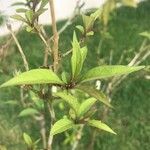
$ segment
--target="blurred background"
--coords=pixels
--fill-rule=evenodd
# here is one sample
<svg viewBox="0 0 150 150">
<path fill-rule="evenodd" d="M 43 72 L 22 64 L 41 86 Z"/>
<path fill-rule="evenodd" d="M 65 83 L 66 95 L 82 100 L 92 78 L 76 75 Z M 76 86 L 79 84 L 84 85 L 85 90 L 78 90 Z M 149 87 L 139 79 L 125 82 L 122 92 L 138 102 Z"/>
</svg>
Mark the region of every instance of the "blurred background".
<svg viewBox="0 0 150 150">
<path fill-rule="evenodd" d="M 83 150 L 89 148 L 89 150 L 150 150 L 150 81 L 149 83 L 150 75 L 149 70 L 144 72 L 139 72 L 128 76 L 116 85 L 111 95 L 112 105 L 116 108 L 110 111 L 105 118 L 105 122 L 111 126 L 116 131 L 118 135 L 116 136 L 103 132 L 99 132 L 99 134 L 93 134 L 93 130 L 86 128 L 84 129 L 82 137 L 78 144 L 77 150 Z M 93 38 L 88 37 L 87 42 L 89 51 L 84 69 L 86 70 L 94 66 L 107 64 L 136 65 L 150 65 L 150 0 L 139 1 L 135 4 L 130 3 L 134 1 L 127 0 L 127 3 L 120 3 L 109 13 L 109 17 L 107 27 L 100 21 L 95 23 L 94 28 L 95 33 Z M 26 32 L 24 26 L 19 22 L 10 18 L 11 15 L 15 14 L 15 9 L 19 6 L 11 6 L 17 0 L 0 0 L 0 84 L 8 80 L 18 71 L 24 71 L 22 61 L 16 45 L 13 40 L 5 24 L 9 22 L 10 23 L 27 57 L 31 69 L 42 66 L 44 46 L 36 34 Z M 11 87 L 13 88 L 0 89 L 0 150 L 25 150 L 26 148 L 21 134 L 26 131 L 33 139 L 37 139 L 40 137 L 39 126 L 30 116 L 24 117 L 18 117 L 18 114 L 21 112 L 22 108 L 20 100 L 21 98 L 20 89 L 16 87 Z M 77 25 L 82 24 L 81 15 L 83 12 L 88 14 L 97 8 L 101 7 L 108 1 L 100 0 L 86 0 L 82 1 L 72 0 L 56 0 L 56 14 L 58 30 L 61 30 L 65 25 L 65 27 L 60 35 L 59 49 L 64 53 L 71 48 L 72 33 Z M 54 150 L 70 150 L 74 141 L 73 135 L 70 132 L 55 138 L 55 142 L 53 145 Z M 39 19 L 40 23 L 44 24 L 44 28 L 49 35 L 52 35 L 50 23 L 50 17 L 48 12 L 43 14 Z M 64 60 L 63 65 L 65 69 L 69 69 L 68 60 Z M 58 117 L 61 116 L 62 106 L 58 107 Z M 100 119 L 103 110 L 102 106 L 99 106 Z M 82 6 L 79 11 L 76 12 L 76 6 Z M 25 92 L 24 94 L 26 101 L 30 101 Z"/>
<path fill-rule="evenodd" d="M 78 0 L 63 0 L 65 1 L 56 0 L 55 3 L 56 13 L 57 11 L 56 16 L 57 20 L 60 20 L 65 19 L 71 16 L 72 15 L 74 10 L 76 6 L 76 4 Z M 0 11 L 7 16 L 9 20 L 9 16 L 15 14 L 15 11 L 17 7 L 12 7 L 13 4 L 17 2 L 19 2 L 19 0 L 0 0 Z M 105 0 L 83 0 L 79 2 L 81 3 L 84 2 L 85 4 L 83 9 L 95 8 L 99 6 L 104 3 Z M 49 24 L 51 22 L 50 18 L 49 11 L 46 11 L 40 18 L 40 23 L 45 24 Z M 11 24 L 13 25 L 13 29 L 15 30 L 19 28 L 20 24 L 21 23 L 13 20 L 11 20 Z M 9 31 L 7 30 L 6 26 L 4 26 L 0 28 L 0 35 L 8 34 Z M 47 7 L 48 9 L 48 6 Z"/>
</svg>

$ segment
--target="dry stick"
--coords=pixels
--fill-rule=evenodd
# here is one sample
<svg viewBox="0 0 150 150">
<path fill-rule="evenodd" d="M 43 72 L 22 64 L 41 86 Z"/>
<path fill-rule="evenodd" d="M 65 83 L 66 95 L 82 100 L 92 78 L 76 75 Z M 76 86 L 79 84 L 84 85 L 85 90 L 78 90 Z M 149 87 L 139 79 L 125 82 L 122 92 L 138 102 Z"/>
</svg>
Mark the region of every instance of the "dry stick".
<svg viewBox="0 0 150 150">
<path fill-rule="evenodd" d="M 26 107 L 26 103 L 24 101 L 24 89 L 22 85 L 20 88 L 20 100 L 23 107 Z"/>
<path fill-rule="evenodd" d="M 42 34 L 39 32 L 39 35 L 40 37 L 44 43 L 46 47 L 45 46 L 45 50 L 44 57 L 43 66 L 46 66 L 47 68 L 48 64 L 48 56 L 50 52 L 51 54 L 51 49 L 48 43 Z"/>
<path fill-rule="evenodd" d="M 28 63 L 26 57 L 20 44 L 13 31 L 12 30 L 11 25 L 7 25 L 7 27 L 11 34 L 17 46 L 23 60 L 24 66 L 26 71 L 30 70 L 29 69 Z M 24 108 L 26 106 L 24 102 L 23 88 L 23 86 L 21 86 L 20 89 L 21 102 Z"/>
<path fill-rule="evenodd" d="M 46 39 L 48 39 L 44 29 L 41 30 L 37 29 L 36 30 L 39 36 L 43 42 L 45 46 L 45 50 L 44 57 L 43 66 L 47 67 L 48 65 L 48 55 L 52 53 L 50 52 L 52 52 L 49 44 L 49 40 Z"/>
<path fill-rule="evenodd" d="M 109 63 L 110 66 L 112 64 L 113 56 L 113 50 L 111 48 L 110 52 Z"/>
<path fill-rule="evenodd" d="M 52 21 L 52 25 L 53 37 L 53 45 L 52 49 L 53 59 L 53 68 L 54 72 L 57 72 L 59 59 L 58 46 L 59 35 L 58 35 L 56 22 L 55 15 L 54 1 L 53 0 L 49 0 L 50 10 L 51 17 Z M 51 108 L 50 110 L 51 116 L 51 128 L 55 119 L 55 114 L 54 109 L 52 103 L 50 104 Z M 48 150 L 52 150 L 52 147 L 53 137 L 50 133 L 49 135 L 47 149 Z"/>
<path fill-rule="evenodd" d="M 63 26 L 58 32 L 59 35 L 66 30 L 67 27 L 72 24 L 72 20 L 74 19 L 75 15 L 74 13 L 66 22 Z"/>
<path fill-rule="evenodd" d="M 9 38 L 6 42 L 6 43 L 0 46 L 0 61 L 6 57 L 7 55 L 7 51 L 11 44 L 13 39 L 12 36 L 10 37 Z"/>
<path fill-rule="evenodd" d="M 29 69 L 28 63 L 26 57 L 20 44 L 13 31 L 12 30 L 10 25 L 7 25 L 7 27 L 11 34 L 17 46 L 23 60 L 24 66 L 26 71 L 30 70 Z"/>
<path fill-rule="evenodd" d="M 63 57 L 67 57 L 66 56 L 72 53 L 72 49 L 69 50 L 65 53 L 61 56 Z"/>
<path fill-rule="evenodd" d="M 55 14 L 54 1 L 53 0 L 49 0 L 50 10 L 52 22 L 52 26 L 53 36 L 53 46 L 52 50 L 53 54 L 53 62 L 54 72 L 57 72 L 59 58 L 58 49 L 58 44 L 59 36 L 57 30 L 56 21 Z"/>
</svg>

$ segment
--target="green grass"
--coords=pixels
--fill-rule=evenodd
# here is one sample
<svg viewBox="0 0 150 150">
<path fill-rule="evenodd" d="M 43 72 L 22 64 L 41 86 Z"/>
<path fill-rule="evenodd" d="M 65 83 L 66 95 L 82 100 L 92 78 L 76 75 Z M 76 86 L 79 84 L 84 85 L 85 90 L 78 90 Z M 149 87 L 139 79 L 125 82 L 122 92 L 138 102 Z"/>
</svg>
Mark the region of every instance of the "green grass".
<svg viewBox="0 0 150 150">
<path fill-rule="evenodd" d="M 150 116 L 150 94 L 149 92 L 150 82 L 142 77 L 138 78 L 134 78 L 136 74 L 133 74 L 123 83 L 113 97 L 112 103 L 116 110 L 111 111 L 106 121 L 118 134 L 117 137 L 101 131 L 96 138 L 94 148 L 94 150 L 150 150 L 150 128 L 149 124 Z M 126 56 L 122 63 L 123 64 L 127 64 L 128 60 L 125 58 L 132 58 L 134 54 L 139 48 L 143 40 L 144 39 L 138 35 L 141 32 L 150 30 L 150 2 L 148 1 L 140 4 L 137 9 L 123 7 L 115 11 L 109 23 L 109 33 L 113 36 L 113 40 L 105 40 L 102 45 L 100 58 L 105 60 L 108 65 L 109 61 L 110 50 L 113 49 L 113 59 L 112 64 L 118 64 L 119 59 L 124 50 L 132 49 Z M 0 145 L 7 145 L 8 150 L 24 150 L 21 132 L 25 131 L 33 135 L 31 136 L 35 139 L 39 136 L 37 123 L 32 121 L 32 119 L 19 119 L 17 116 L 21 110 L 21 107 L 4 105 L 3 102 L 9 100 L 15 100 L 19 101 L 19 88 L 9 88 L 0 90 L 0 98 L 1 102 L 0 109 Z M 43 61 L 44 49 L 43 44 L 37 36 L 33 34 L 29 34 L 24 31 L 20 31 L 18 38 L 24 49 L 30 65 L 30 69 L 42 66 Z M 14 69 L 21 69 L 23 72 L 23 64 L 16 46 L 13 44 L 10 49 L 10 53 L 5 60 L 1 62 L 0 69 L 0 84 L 12 76 Z M 88 47 L 89 51 L 85 66 L 84 67 L 84 71 L 94 66 L 97 66 L 97 56 L 96 52 L 101 36 L 96 32 L 94 39 L 90 38 L 88 40 Z M 71 45 L 72 35 L 75 25 L 76 25 L 82 22 L 78 17 L 66 30 L 60 37 L 60 43 L 59 48 L 63 53 L 70 49 Z M 90 134 L 94 131 L 86 128 L 83 137 L 80 143 L 79 150 L 85 149 L 88 145 L 90 141 Z M 68 150 L 68 146 L 58 144 L 62 141 L 63 135 L 57 138 L 56 145 L 60 145 L 61 149 Z M 69 71 L 70 64 L 69 66 L 70 57 L 67 57 L 67 63 L 63 60 L 63 68 Z M 147 65 L 150 63 L 150 59 L 145 60 L 142 65 Z M 59 29 L 64 23 L 64 21 L 58 23 Z M 47 25 L 46 29 L 49 34 L 52 34 Z M 54 143 L 54 149 L 60 149 L 60 147 L 58 148 Z M 11 132 L 12 138 L 9 138 Z M 1 44 L 5 41 L 1 40 Z M 4 130 L 8 132 L 1 132 Z"/>
</svg>

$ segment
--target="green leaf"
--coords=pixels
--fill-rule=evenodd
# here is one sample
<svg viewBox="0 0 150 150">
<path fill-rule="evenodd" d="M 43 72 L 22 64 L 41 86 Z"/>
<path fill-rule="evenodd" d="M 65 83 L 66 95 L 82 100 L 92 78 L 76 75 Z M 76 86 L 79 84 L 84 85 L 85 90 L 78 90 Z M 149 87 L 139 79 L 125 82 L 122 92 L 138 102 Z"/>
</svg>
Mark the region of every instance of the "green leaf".
<svg viewBox="0 0 150 150">
<path fill-rule="evenodd" d="M 84 27 L 80 25 L 77 25 L 76 27 L 83 35 L 84 31 Z"/>
<path fill-rule="evenodd" d="M 12 6 L 26 6 L 26 3 L 20 2 L 16 2 L 11 5 Z"/>
<path fill-rule="evenodd" d="M 30 147 L 32 147 L 33 143 L 32 139 L 31 138 L 27 133 L 23 133 L 23 137 L 26 144 Z"/>
<path fill-rule="evenodd" d="M 100 16 L 102 12 L 102 10 L 100 9 L 96 10 L 95 12 L 90 15 L 90 16 L 94 18 L 94 20 L 95 20 L 100 17 Z"/>
<path fill-rule="evenodd" d="M 49 84 L 47 83 L 56 84 L 64 84 L 63 81 L 61 81 L 57 75 L 51 70 L 45 69 L 35 69 L 28 71 L 21 74 L 11 79 L 5 83 L 0 86 L 0 88 L 10 86 L 18 85 L 22 85 L 27 84 L 25 85 L 40 84 Z"/>
<path fill-rule="evenodd" d="M 67 72 L 63 71 L 61 75 L 61 78 L 63 82 L 67 84 L 68 80 L 67 79 L 67 74 L 68 76 Z"/>
<path fill-rule="evenodd" d="M 81 56 L 82 58 L 80 50 L 80 46 L 76 36 L 76 34 L 74 31 L 73 40 L 73 44 L 72 42 L 73 49 L 71 61 L 72 69 L 72 77 L 75 78 L 79 75 L 81 68 L 81 64 L 80 66 L 81 60 Z"/>
<path fill-rule="evenodd" d="M 61 98 L 67 103 L 68 103 L 73 110 L 77 113 L 78 109 L 80 105 L 78 101 L 75 97 L 70 94 L 68 94 L 64 92 L 59 92 L 54 95 L 57 96 Z"/>
<path fill-rule="evenodd" d="M 113 65 L 115 66 L 111 65 L 113 66 L 109 65 L 111 66 L 104 66 L 96 67 L 90 70 L 82 76 L 81 82 L 84 82 L 92 80 L 101 79 L 110 77 L 122 75 L 132 73 L 132 72 L 140 70 L 144 68 L 144 66 L 128 67 L 130 66 Z"/>
<path fill-rule="evenodd" d="M 18 105 L 18 102 L 14 100 L 10 100 L 5 102 L 4 103 L 4 104 L 13 105 Z"/>
<path fill-rule="evenodd" d="M 49 1 L 47 0 L 42 0 L 40 7 L 40 9 L 45 7 Z"/>
<path fill-rule="evenodd" d="M 76 36 L 76 34 L 74 31 L 73 40 L 73 44 L 72 42 L 73 47 L 72 58 L 71 57 L 72 72 L 72 78 L 75 79 L 77 78 L 80 73 L 82 69 L 83 64 L 86 57 L 87 52 L 87 48 L 86 47 L 80 48 L 80 46 Z"/>
<path fill-rule="evenodd" d="M 61 119 L 58 121 L 53 125 L 50 133 L 51 135 L 52 136 L 65 131 L 73 127 L 73 125 L 74 125 L 72 121 L 66 118 L 62 119 Z"/>
<path fill-rule="evenodd" d="M 91 36 L 95 34 L 93 33 L 95 32 L 91 31 L 87 33 L 86 36 Z"/>
<path fill-rule="evenodd" d="M 27 108 L 23 110 L 19 113 L 19 115 L 17 116 L 22 117 L 34 115 L 40 114 L 39 113 L 36 109 L 32 108 Z"/>
<path fill-rule="evenodd" d="M 33 10 L 27 10 L 25 14 L 27 20 L 31 23 L 33 22 L 34 13 Z"/>
<path fill-rule="evenodd" d="M 133 7 L 137 7 L 137 0 L 122 0 L 122 3 L 126 6 Z"/>
<path fill-rule="evenodd" d="M 19 15 L 15 14 L 16 15 L 11 16 L 11 18 L 16 20 L 21 21 L 27 23 L 26 19 Z"/>
<path fill-rule="evenodd" d="M 114 134 L 116 134 L 110 127 L 98 120 L 89 120 L 88 123 L 89 125 L 97 128 L 111 133 Z"/>
<path fill-rule="evenodd" d="M 94 105 L 97 100 L 94 98 L 90 98 L 86 100 L 80 105 L 78 112 L 78 117 L 84 116 L 83 115 L 87 112 L 88 112 L 93 105 Z"/>
<path fill-rule="evenodd" d="M 80 85 L 76 87 L 77 89 L 81 90 L 86 93 L 90 96 L 95 98 L 106 105 L 112 108 L 114 107 L 110 104 L 109 99 L 103 92 L 98 90 L 93 87 L 81 85 Z"/>
<path fill-rule="evenodd" d="M 82 57 L 80 64 L 81 62 L 81 69 L 82 69 L 84 61 L 85 61 L 87 54 L 87 47 L 86 46 L 82 48 L 81 49 L 81 59 Z"/>
<path fill-rule="evenodd" d="M 95 19 L 94 17 L 90 16 L 82 15 L 83 22 L 85 29 L 86 32 L 91 30 L 93 26 Z"/>
<path fill-rule="evenodd" d="M 26 28 L 27 33 L 28 32 L 32 32 L 34 29 L 34 27 L 28 26 Z"/>
<path fill-rule="evenodd" d="M 71 108 L 69 111 L 69 115 L 73 121 L 74 120 L 76 119 L 76 115 L 75 111 Z"/>
<path fill-rule="evenodd" d="M 145 32 L 140 33 L 139 35 L 140 35 L 149 39 L 150 41 L 150 32 L 145 31 Z"/>
<path fill-rule="evenodd" d="M 20 8 L 15 10 L 17 11 L 15 12 L 20 13 L 24 13 L 28 10 L 24 8 Z"/>
<path fill-rule="evenodd" d="M 33 19 L 35 20 L 36 19 L 48 9 L 40 9 L 36 12 L 35 13 Z"/>
<path fill-rule="evenodd" d="M 42 139 L 37 139 L 34 143 L 34 145 L 37 145 L 41 140 Z"/>
</svg>

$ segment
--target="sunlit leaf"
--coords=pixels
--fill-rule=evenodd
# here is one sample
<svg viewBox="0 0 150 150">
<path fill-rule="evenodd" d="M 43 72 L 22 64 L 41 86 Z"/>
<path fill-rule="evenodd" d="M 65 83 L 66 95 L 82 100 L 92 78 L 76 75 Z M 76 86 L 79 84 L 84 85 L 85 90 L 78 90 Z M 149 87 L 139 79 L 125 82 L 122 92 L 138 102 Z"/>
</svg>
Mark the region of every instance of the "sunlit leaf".
<svg viewBox="0 0 150 150">
<path fill-rule="evenodd" d="M 83 22 L 85 29 L 86 32 L 90 31 L 92 29 L 95 19 L 94 17 L 90 16 L 82 15 Z"/>
<path fill-rule="evenodd" d="M 27 32 L 31 32 L 35 29 L 33 27 L 29 26 L 27 26 L 26 29 Z"/>
<path fill-rule="evenodd" d="M 23 133 L 23 137 L 26 144 L 30 147 L 32 146 L 33 142 L 31 138 L 27 133 Z"/>
<path fill-rule="evenodd" d="M 54 95 L 57 96 L 61 98 L 67 103 L 69 104 L 72 109 L 73 109 L 76 113 L 79 107 L 79 103 L 77 99 L 75 98 L 77 97 L 75 97 L 70 94 L 68 94 L 64 92 L 59 92 Z"/>
<path fill-rule="evenodd" d="M 95 12 L 90 15 L 90 16 L 94 18 L 94 20 L 95 20 L 100 17 L 100 16 L 102 12 L 102 10 L 101 9 L 97 9 Z"/>
<path fill-rule="evenodd" d="M 139 35 L 140 35 L 149 39 L 150 41 L 150 32 L 145 31 L 145 32 L 140 33 Z"/>
<path fill-rule="evenodd" d="M 21 74 L 11 79 L 5 83 L 0 86 L 0 88 L 10 86 L 18 85 L 22 85 L 27 84 L 25 85 L 40 84 L 44 84 L 48 83 L 55 84 L 64 84 L 63 81 L 61 81 L 57 75 L 51 70 L 45 69 L 35 69 L 28 71 Z"/>
<path fill-rule="evenodd" d="M 80 25 L 77 25 L 76 27 L 83 35 L 84 31 L 84 27 Z"/>
<path fill-rule="evenodd" d="M 83 115 L 87 112 L 88 112 L 93 105 L 94 105 L 97 100 L 94 98 L 90 98 L 88 99 L 83 102 L 82 103 L 79 108 L 78 113 L 78 117 L 84 116 Z"/>
<path fill-rule="evenodd" d="M 81 69 L 82 69 L 84 61 L 85 61 L 87 54 L 87 47 L 86 46 L 80 49 L 81 53 L 81 59 L 82 57 L 80 64 L 81 62 Z"/>
<path fill-rule="evenodd" d="M 129 66 L 114 65 L 110 65 L 108 66 L 102 66 L 96 67 L 90 70 L 82 76 L 81 82 L 84 82 L 97 79 L 101 79 L 110 77 L 122 75 L 132 73 L 132 72 L 140 70 L 144 68 L 144 66 L 129 67 Z"/>
<path fill-rule="evenodd" d="M 67 83 L 68 82 L 68 78 L 66 77 L 68 77 L 68 73 L 64 71 L 63 71 L 61 75 L 61 78 L 64 83 Z"/>
<path fill-rule="evenodd" d="M 95 34 L 93 33 L 95 32 L 91 31 L 87 33 L 86 36 L 91 36 Z"/>
<path fill-rule="evenodd" d="M 34 14 L 33 10 L 27 10 L 25 14 L 27 20 L 31 23 L 32 23 Z"/>
<path fill-rule="evenodd" d="M 125 6 L 136 7 L 137 7 L 137 0 L 122 0 L 122 2 Z"/>
<path fill-rule="evenodd" d="M 77 69 L 81 67 L 79 67 L 80 65 L 81 55 L 80 50 L 80 46 L 76 36 L 76 34 L 74 31 L 72 46 L 73 46 L 72 59 L 71 57 L 72 71 L 72 76 L 74 77 L 78 75 L 79 74 L 78 70 L 80 69 Z"/>
<path fill-rule="evenodd" d="M 83 57 L 84 53 L 83 55 L 84 52 L 80 52 L 82 51 L 82 47 L 81 49 L 80 46 L 76 36 L 76 34 L 74 31 L 72 46 L 73 46 L 72 59 L 71 57 L 72 72 L 72 77 L 73 79 L 78 78 L 76 77 L 80 74 L 83 64 L 84 60 L 83 62 Z"/>
<path fill-rule="evenodd" d="M 52 127 L 50 134 L 52 135 L 56 135 L 57 134 L 65 131 L 73 127 L 73 125 L 74 125 L 72 121 L 66 118 L 62 119 L 61 119 L 56 122 Z"/>
<path fill-rule="evenodd" d="M 116 134 L 109 126 L 104 123 L 100 122 L 102 121 L 96 120 L 89 120 L 88 123 L 89 125 L 97 128 L 111 133 L 114 134 Z"/>
</svg>

